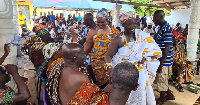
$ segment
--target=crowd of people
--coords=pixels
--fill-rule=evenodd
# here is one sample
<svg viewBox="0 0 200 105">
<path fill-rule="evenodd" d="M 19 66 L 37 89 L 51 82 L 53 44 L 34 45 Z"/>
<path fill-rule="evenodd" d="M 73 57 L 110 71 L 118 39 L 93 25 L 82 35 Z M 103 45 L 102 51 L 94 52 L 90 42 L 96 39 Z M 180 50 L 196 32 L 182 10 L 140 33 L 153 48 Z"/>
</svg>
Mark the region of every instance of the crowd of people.
<svg viewBox="0 0 200 105">
<path fill-rule="evenodd" d="M 38 84 L 44 83 L 43 98 L 44 105 L 162 105 L 168 100 L 175 100 L 175 98 L 168 86 L 168 80 L 171 78 L 178 90 L 178 91 L 183 92 L 182 83 L 191 82 L 195 74 L 195 71 L 192 66 L 191 62 L 187 60 L 187 57 L 181 48 L 178 43 L 179 37 L 173 33 L 179 29 L 178 25 L 173 29 L 165 19 L 164 11 L 158 10 L 154 13 L 153 18 L 154 26 L 150 23 L 146 23 L 146 12 L 140 20 L 139 15 L 134 16 L 132 12 L 121 13 L 119 17 L 122 29 L 120 27 L 114 28 L 109 18 L 109 13 L 104 7 L 98 11 L 96 17 L 97 21 L 95 22 L 91 13 L 86 13 L 83 18 L 80 14 L 76 17 L 74 13 L 74 16 L 68 15 L 68 19 L 64 18 L 63 13 L 57 14 L 54 16 L 53 11 L 46 16 L 46 12 L 42 17 L 42 11 L 38 17 L 36 13 L 31 17 L 34 21 L 33 30 L 28 30 L 25 23 L 21 24 L 22 28 L 22 35 L 20 36 L 30 38 L 22 44 L 35 68 L 38 80 L 37 88 L 42 88 Z M 20 102 L 26 102 L 30 96 L 30 92 L 17 72 L 17 66 L 13 65 L 0 66 L 0 92 L 2 93 L 0 96 L 0 104 L 10 104 Z M 12 75 L 18 87 L 18 93 L 15 93 L 9 86 L 5 85 L 9 80 L 9 74 Z M 152 84 L 156 85 L 158 92 L 160 92 L 160 98 L 156 101 L 153 89 Z M 5 54 L 0 60 L 0 65 L 9 53 L 9 48 L 7 44 L 5 46 Z M 187 34 L 186 28 L 183 33 Z M 30 33 L 36 33 L 33 35 Z"/>
</svg>

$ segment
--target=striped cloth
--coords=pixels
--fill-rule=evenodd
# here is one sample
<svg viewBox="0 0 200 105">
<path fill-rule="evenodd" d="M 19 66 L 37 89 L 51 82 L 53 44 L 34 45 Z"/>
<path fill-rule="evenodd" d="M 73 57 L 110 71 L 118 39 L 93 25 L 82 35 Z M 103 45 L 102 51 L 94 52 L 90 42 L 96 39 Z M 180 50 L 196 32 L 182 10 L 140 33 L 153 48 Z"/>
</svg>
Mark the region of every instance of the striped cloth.
<svg viewBox="0 0 200 105">
<path fill-rule="evenodd" d="M 163 24 L 163 26 L 159 27 L 159 29 L 157 33 L 157 36 L 155 40 L 156 42 L 159 46 L 162 51 L 164 51 L 165 47 L 165 45 L 170 45 L 170 47 L 168 55 L 163 64 L 163 66 L 171 66 L 173 63 L 173 34 L 172 29 L 169 24 L 165 21 Z"/>
</svg>

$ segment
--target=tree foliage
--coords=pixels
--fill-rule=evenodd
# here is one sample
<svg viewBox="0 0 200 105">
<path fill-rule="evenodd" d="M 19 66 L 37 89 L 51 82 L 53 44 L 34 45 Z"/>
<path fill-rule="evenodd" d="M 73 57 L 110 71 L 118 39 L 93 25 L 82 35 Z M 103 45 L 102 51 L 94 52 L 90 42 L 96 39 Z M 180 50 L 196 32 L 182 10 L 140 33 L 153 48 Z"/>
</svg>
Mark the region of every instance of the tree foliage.
<svg viewBox="0 0 200 105">
<path fill-rule="evenodd" d="M 164 11 L 166 16 L 170 15 L 170 11 L 168 11 L 168 10 L 164 8 L 152 7 L 144 6 L 140 6 L 132 5 L 135 10 L 136 14 L 139 14 L 141 18 L 141 15 L 142 17 L 145 11 L 146 13 L 146 15 L 149 16 L 153 15 L 153 13 L 157 10 L 163 10 Z M 139 3 L 148 3 L 153 0 L 131 0 L 132 2 Z M 129 2 L 129 0 L 126 0 L 126 2 Z"/>
</svg>

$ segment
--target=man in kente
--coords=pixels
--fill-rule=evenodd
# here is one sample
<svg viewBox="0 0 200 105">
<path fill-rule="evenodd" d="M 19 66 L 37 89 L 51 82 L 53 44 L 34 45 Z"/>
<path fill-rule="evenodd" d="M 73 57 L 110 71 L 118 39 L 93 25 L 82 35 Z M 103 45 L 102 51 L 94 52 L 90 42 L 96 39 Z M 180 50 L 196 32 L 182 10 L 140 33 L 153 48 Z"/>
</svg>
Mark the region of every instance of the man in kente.
<svg viewBox="0 0 200 105">
<path fill-rule="evenodd" d="M 27 101 L 30 97 L 30 93 L 27 86 L 24 82 L 21 77 L 18 73 L 18 69 L 16 65 L 7 65 L 5 66 L 0 66 L 0 105 L 9 105 L 14 103 L 19 102 Z M 14 79 L 17 85 L 18 91 L 16 94 L 13 89 L 6 85 L 5 84 L 9 82 L 11 78 L 10 76 L 11 74 Z"/>
<path fill-rule="evenodd" d="M 112 74 L 112 78 L 110 78 L 110 84 L 113 88 L 113 89 L 110 93 L 102 91 L 99 87 L 93 84 L 89 83 L 85 81 L 70 100 L 67 104 L 68 105 L 125 105 L 127 101 L 132 90 L 136 90 L 138 86 L 138 81 L 139 73 L 137 69 L 132 63 L 128 62 L 124 62 L 117 64 L 114 69 Z M 72 87 L 71 89 L 73 89 Z"/>
<path fill-rule="evenodd" d="M 91 62 L 94 74 L 95 74 L 96 80 L 96 84 L 102 89 L 106 87 L 108 83 L 108 78 L 109 78 L 106 74 L 107 71 L 104 68 L 104 58 L 106 53 L 108 49 L 108 45 L 115 36 L 115 35 L 120 32 L 116 29 L 111 29 L 107 23 L 107 19 L 108 11 L 104 8 L 97 12 L 97 25 L 96 29 L 91 29 L 88 34 L 86 40 L 85 47 L 84 45 L 84 50 L 87 56 L 90 52 L 91 58 Z"/>
<path fill-rule="evenodd" d="M 157 104 L 163 104 L 166 99 L 170 100 L 174 100 L 175 98 L 171 91 L 170 90 L 168 86 L 168 73 L 171 68 L 170 67 L 172 66 L 173 62 L 173 34 L 171 26 L 165 20 L 165 15 L 164 11 L 160 10 L 158 10 L 154 13 L 153 17 L 153 21 L 157 27 L 158 25 L 159 27 L 157 32 L 154 36 L 156 43 L 158 44 L 162 51 L 162 57 L 158 60 L 160 60 L 160 65 L 157 71 L 156 82 L 157 87 L 159 92 L 160 92 L 160 97 L 157 101 Z"/>
<path fill-rule="evenodd" d="M 122 13 L 120 16 L 120 21 L 125 31 L 121 33 L 114 38 L 110 44 L 108 48 L 108 51 L 105 57 L 106 64 L 105 65 L 105 69 L 111 69 L 121 62 L 128 61 L 135 65 L 139 71 L 139 79 L 138 81 L 139 85 L 140 85 L 136 91 L 132 91 L 127 102 L 128 105 L 156 105 L 155 98 L 153 91 L 152 86 L 151 86 L 154 80 L 155 74 L 156 76 L 156 71 L 159 65 L 158 57 L 159 58 L 160 58 L 162 53 L 159 47 L 152 38 L 149 33 L 146 33 L 141 30 L 137 29 L 136 28 L 136 20 L 131 12 L 126 12 L 128 13 Z"/>
<path fill-rule="evenodd" d="M 82 68 L 82 62 L 84 62 L 84 59 L 81 57 L 84 56 L 83 48 L 78 44 L 76 43 L 68 43 L 58 50 L 62 50 L 61 51 L 56 53 L 62 53 L 62 57 L 64 58 L 59 58 L 53 62 L 51 64 L 48 68 L 47 71 L 48 81 L 46 85 L 46 89 L 48 94 L 49 99 L 52 105 L 61 105 L 60 97 L 59 99 L 61 93 L 65 95 L 67 95 L 62 92 L 59 92 L 61 85 L 63 88 L 64 84 L 62 83 L 67 83 L 66 80 L 63 79 L 69 75 L 61 74 L 66 72 L 66 71 L 64 72 L 62 71 L 67 69 L 68 67 L 67 71 L 70 68 L 70 70 L 72 69 L 79 70 L 75 72 L 77 72 L 83 74 L 88 78 L 91 83 L 93 82 L 90 77 L 90 76 L 86 70 Z M 75 59 L 74 58 L 78 59 L 75 61 L 74 61 Z M 67 51 L 67 52 L 64 51 L 68 50 Z M 60 82 L 63 81 L 65 82 Z M 64 68 L 65 67 L 65 69 L 62 68 Z M 74 78 L 76 78 L 75 76 Z M 62 77 L 62 81 L 61 79 Z M 80 58 L 77 58 L 78 57 Z M 65 65 L 66 63 L 66 66 Z M 63 75 L 65 76 L 62 76 Z"/>
</svg>

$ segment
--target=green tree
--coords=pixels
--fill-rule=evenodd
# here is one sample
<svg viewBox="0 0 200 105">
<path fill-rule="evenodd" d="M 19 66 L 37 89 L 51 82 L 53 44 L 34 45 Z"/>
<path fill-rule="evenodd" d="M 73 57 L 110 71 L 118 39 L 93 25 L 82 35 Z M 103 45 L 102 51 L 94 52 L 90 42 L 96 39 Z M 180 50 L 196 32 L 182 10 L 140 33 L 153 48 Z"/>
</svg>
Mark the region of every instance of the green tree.
<svg viewBox="0 0 200 105">
<path fill-rule="evenodd" d="M 140 6 L 132 5 L 132 6 L 135 10 L 136 14 L 139 14 L 140 17 L 142 17 L 145 11 L 146 13 L 146 15 L 149 16 L 153 15 L 153 13 L 157 10 L 163 10 L 165 12 L 166 16 L 170 15 L 170 11 L 166 10 L 168 9 L 162 8 L 152 7 L 144 6 Z M 131 0 L 132 2 L 139 3 L 148 3 L 152 0 Z M 129 0 L 126 0 L 126 2 L 129 2 Z"/>
</svg>

